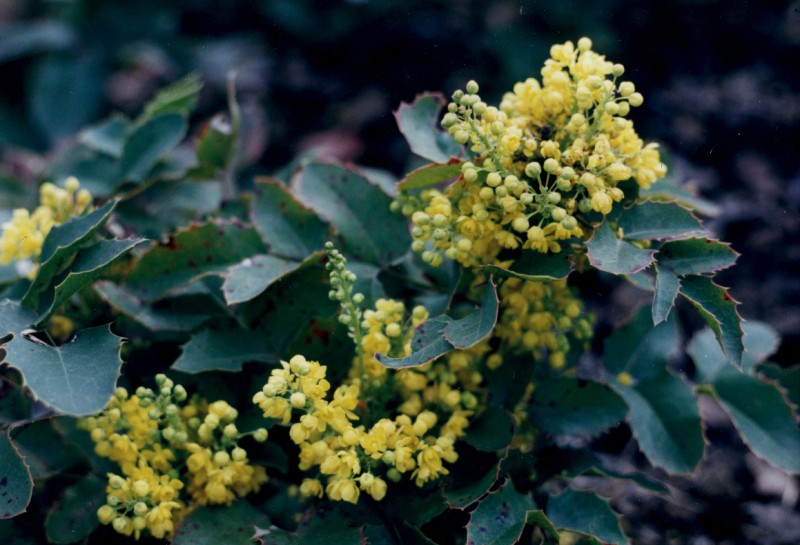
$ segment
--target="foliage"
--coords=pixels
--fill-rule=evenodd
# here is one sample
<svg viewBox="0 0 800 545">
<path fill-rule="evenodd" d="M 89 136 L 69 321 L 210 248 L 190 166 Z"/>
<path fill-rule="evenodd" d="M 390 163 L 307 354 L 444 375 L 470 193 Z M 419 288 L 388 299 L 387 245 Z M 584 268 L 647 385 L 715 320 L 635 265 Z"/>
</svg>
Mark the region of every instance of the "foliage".
<svg viewBox="0 0 800 545">
<path fill-rule="evenodd" d="M 454 94 L 438 129 L 441 96 L 426 94 L 397 109 L 398 125 L 416 156 L 429 161 L 389 188 L 373 170 L 317 160 L 299 161 L 288 179 L 258 177 L 251 185 L 233 164 L 241 129 L 235 89 L 230 88 L 230 125 L 209 122 L 187 158 L 183 147 L 202 84 L 192 75 L 158 93 L 135 120 L 118 114 L 81 131 L 59 166 L 89 162 L 106 173 L 89 183 L 94 199 L 72 177 L 41 192 L 40 209 L 15 211 L 4 225 L 0 285 L 0 490 L 8 532 L 36 539 L 22 523 L 25 510 L 46 514 L 45 537 L 50 543 L 73 543 L 116 534 L 189 542 L 274 543 L 515 543 L 527 535 L 552 544 L 563 538 L 609 543 L 627 542 L 618 517 L 604 497 L 576 486 L 575 475 L 605 471 L 599 458 L 582 456 L 595 438 L 618 426 L 629 426 L 647 461 L 670 473 L 690 473 L 705 455 L 699 396 L 716 398 L 754 453 L 787 472 L 798 472 L 797 400 L 786 393 L 796 373 L 766 363 L 778 341 L 767 325 L 741 321 L 734 298 L 712 278 L 738 255 L 705 230 L 691 201 L 654 192 L 667 172 L 655 145 L 642 143 L 625 114 L 644 100 L 630 81 L 621 81 L 625 68 L 608 62 L 584 39 L 554 46 L 540 82 L 530 79 L 515 86 L 498 107 L 486 105 L 473 82 Z M 580 288 L 598 272 L 626 279 L 653 292 L 653 302 L 600 338 Z M 678 294 L 697 309 L 709 327 L 682 340 Z M 65 445 L 58 449 L 25 438 L 31 429 Z M 37 492 L 53 483 L 64 491 L 56 502 Z M 687 375 L 673 364 L 684 353 L 697 371 Z M 77 128 L 70 118 L 50 136 Z"/>
</svg>

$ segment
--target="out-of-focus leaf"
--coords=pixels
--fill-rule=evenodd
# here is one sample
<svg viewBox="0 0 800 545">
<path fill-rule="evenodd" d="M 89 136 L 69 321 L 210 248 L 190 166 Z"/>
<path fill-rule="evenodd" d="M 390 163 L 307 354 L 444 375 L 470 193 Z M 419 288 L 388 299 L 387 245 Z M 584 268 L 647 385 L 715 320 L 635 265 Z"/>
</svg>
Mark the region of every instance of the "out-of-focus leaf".
<svg viewBox="0 0 800 545">
<path fill-rule="evenodd" d="M 184 288 L 189 284 L 207 275 L 224 273 L 229 267 L 255 255 L 266 253 L 266 248 L 257 232 L 252 228 L 240 224 L 220 221 L 212 221 L 207 223 L 195 224 L 177 232 L 164 243 L 158 243 L 145 252 L 131 271 L 127 279 L 126 290 L 136 296 L 146 300 L 156 299 L 171 291 Z"/>
<path fill-rule="evenodd" d="M 534 502 L 529 498 L 518 493 L 510 481 L 503 488 L 496 492 L 491 493 L 479 503 L 477 507 L 472 513 L 467 528 L 467 543 L 474 545 L 513 545 L 518 543 L 525 525 L 528 512 L 536 509 Z"/>
<path fill-rule="evenodd" d="M 716 284 L 710 278 L 703 276 L 688 276 L 681 279 L 680 293 L 686 297 L 699 311 L 714 333 L 721 348 L 731 363 L 737 367 L 741 367 L 742 363 L 743 344 L 742 337 L 742 319 L 737 310 L 738 302 L 731 297 L 727 289 Z"/>
<path fill-rule="evenodd" d="M 613 511 L 606 500 L 591 492 L 574 490 L 569 488 L 559 495 L 553 496 L 549 499 L 546 511 L 547 516 L 557 528 L 579 533 L 598 538 L 604 543 L 611 544 L 624 544 L 629 543 L 620 526 L 619 516 Z"/>
<path fill-rule="evenodd" d="M 364 262 L 383 265 L 388 265 L 407 252 L 410 246 L 410 238 L 405 219 L 389 210 L 391 199 L 379 188 L 360 175 L 344 167 L 334 164 L 312 163 L 300 171 L 293 180 L 292 187 L 294 194 L 303 202 L 336 227 L 343 240 L 345 252 Z"/>
<path fill-rule="evenodd" d="M 93 245 L 80 250 L 70 265 L 68 274 L 63 279 L 58 280 L 53 292 L 46 291 L 41 298 L 40 311 L 41 313 L 35 327 L 40 327 L 64 303 L 74 294 L 97 279 L 111 266 L 133 248 L 141 243 L 144 239 L 128 239 L 124 240 L 102 240 Z"/>
<path fill-rule="evenodd" d="M 753 363 L 741 371 L 731 367 L 714 338 L 713 332 L 709 328 L 697 333 L 689 344 L 688 351 L 697 366 L 697 381 L 712 386 L 718 400 L 746 442 L 756 454 L 786 471 L 800 473 L 800 429 L 796 421 L 796 416 L 774 384 L 765 383 L 753 374 Z M 766 358 L 775 348 L 768 328 L 757 322 L 746 322 L 744 340 L 745 354 L 754 361 Z"/>
<path fill-rule="evenodd" d="M 185 118 L 194 110 L 203 84 L 198 74 L 190 74 L 168 86 L 158 91 L 156 95 L 146 104 L 143 112 L 137 122 L 141 124 L 165 114 L 177 113 Z"/>
<path fill-rule="evenodd" d="M 229 506 L 208 506 L 200 507 L 192 512 L 179 526 L 171 543 L 175 545 L 252 545 L 254 537 L 258 526 L 264 526 L 268 524 L 268 520 L 265 514 L 258 510 L 244 499 L 240 499 Z"/>
<path fill-rule="evenodd" d="M 27 466 L 12 442 L 8 430 L 4 429 L 0 431 L 0 519 L 8 519 L 25 512 L 26 508 L 32 497 L 33 482 Z"/>
<path fill-rule="evenodd" d="M 398 184 L 398 188 L 403 191 L 426 188 L 458 177 L 461 173 L 461 161 L 457 159 L 452 159 L 446 163 L 442 164 L 437 163 L 426 165 L 415 170 L 406 175 Z"/>
<path fill-rule="evenodd" d="M 662 202 L 675 203 L 707 216 L 715 216 L 719 214 L 720 210 L 719 206 L 709 201 L 697 196 L 696 192 L 691 191 L 688 187 L 679 183 L 677 176 L 668 176 L 654 184 L 648 189 L 644 189 L 640 190 L 640 196 L 654 202 Z"/>
<path fill-rule="evenodd" d="M 71 136 L 94 117 L 101 103 L 103 91 L 101 66 L 99 58 L 90 56 L 61 56 L 53 55 L 42 59 L 34 69 L 29 96 L 31 114 L 40 131 L 53 143 Z"/>
<path fill-rule="evenodd" d="M 627 406 L 619 396 L 602 384 L 586 380 L 567 377 L 555 377 L 544 381 L 537 381 L 529 410 L 532 422 L 541 430 L 558 436 L 573 435 L 587 437 L 595 436 L 604 430 L 621 422 L 627 413 Z"/>
<path fill-rule="evenodd" d="M 167 113 L 156 117 L 149 119 L 135 129 L 125 143 L 120 161 L 120 180 L 137 183 L 145 180 L 150 172 L 162 158 L 183 139 L 187 131 L 187 122 L 184 116 L 178 113 Z"/>
<path fill-rule="evenodd" d="M 657 256 L 658 263 L 664 268 L 668 268 L 678 276 L 715 273 L 733 265 L 738 258 L 739 254 L 731 249 L 729 244 L 713 240 L 698 238 L 666 242 L 659 250 Z"/>
<path fill-rule="evenodd" d="M 441 95 L 428 93 L 417 96 L 412 104 L 402 103 L 394 114 L 400 130 L 406 139 L 413 153 L 435 163 L 448 163 L 451 158 L 462 156 L 463 148 L 455 142 L 449 134 L 439 129 L 439 114 L 445 102 Z"/>
<path fill-rule="evenodd" d="M 119 115 L 115 115 L 97 125 L 88 128 L 82 131 L 79 136 L 80 143 L 93 150 L 117 159 L 121 158 L 125 142 L 131 131 L 131 122 L 126 118 Z"/>
<path fill-rule="evenodd" d="M 72 47 L 75 41 L 75 34 L 72 28 L 62 21 L 52 20 L 16 22 L 0 24 L 0 64 L 23 56 L 51 51 L 57 51 L 66 50 Z"/>
<path fill-rule="evenodd" d="M 234 372 L 241 370 L 244 363 L 257 361 L 262 362 L 277 362 L 280 358 L 267 347 L 263 338 L 258 335 L 254 335 L 252 331 L 242 329 L 226 330 L 213 330 L 206 329 L 193 336 L 182 348 L 182 354 L 171 368 L 188 373 L 196 373 L 213 370 Z"/>
<path fill-rule="evenodd" d="M 77 416 L 84 416 L 97 412 L 105 407 L 113 393 L 120 370 L 120 339 L 111 333 L 108 327 L 100 326 L 80 331 L 72 342 L 56 347 L 35 342 L 20 336 L 15 338 L 5 346 L 8 363 L 22 372 L 26 384 L 41 401 L 61 412 Z"/>
<path fill-rule="evenodd" d="M 508 412 L 501 408 L 490 404 L 477 419 L 470 424 L 465 439 L 469 444 L 480 450 L 492 452 L 505 448 L 511 442 L 514 423 Z"/>
<path fill-rule="evenodd" d="M 218 171 L 225 169 L 230 158 L 236 139 L 230 120 L 223 114 L 218 114 L 204 124 L 195 140 L 195 149 L 199 165 L 193 172 L 194 176 L 201 175 L 214 178 Z"/>
<path fill-rule="evenodd" d="M 698 221 L 691 212 L 674 203 L 665 204 L 650 202 L 644 202 L 623 211 L 618 221 L 618 225 L 622 230 L 624 238 L 628 240 L 639 240 L 684 239 L 694 235 L 702 234 L 704 230 Z"/>
<path fill-rule="evenodd" d="M 88 537 L 99 524 L 96 512 L 105 502 L 105 490 L 106 484 L 94 475 L 90 474 L 64 490 L 59 500 L 47 516 L 45 523 L 45 531 L 49 543 L 65 545 L 81 541 Z"/>
<path fill-rule="evenodd" d="M 655 251 L 641 249 L 617 237 L 606 222 L 595 230 L 595 234 L 587 243 L 589 261 L 597 269 L 617 275 L 635 273 L 648 267 L 654 260 Z"/>
<path fill-rule="evenodd" d="M 680 288 L 680 279 L 668 269 L 655 266 L 654 268 L 656 272 L 655 290 L 652 308 L 652 314 L 654 325 L 666 320 L 673 307 Z"/>
<path fill-rule="evenodd" d="M 22 300 L 23 304 L 37 310 L 41 305 L 41 297 L 51 285 L 56 276 L 64 270 L 74 258 L 82 245 L 90 239 L 108 220 L 116 205 L 116 201 L 111 201 L 105 205 L 83 216 L 73 218 L 67 222 L 52 229 L 44 241 L 40 259 L 41 265 L 34 279 Z"/>
<path fill-rule="evenodd" d="M 553 254 L 542 254 L 537 252 L 525 251 L 522 256 L 507 267 L 503 267 L 496 265 L 490 265 L 485 268 L 498 276 L 506 276 L 515 277 L 530 281 L 544 282 L 561 279 L 567 277 L 571 269 L 571 267 L 567 251 Z"/>
<path fill-rule="evenodd" d="M 257 178 L 256 183 L 257 194 L 253 204 L 252 215 L 253 223 L 266 242 L 270 245 L 272 254 L 301 261 L 315 251 L 321 250 L 328 239 L 328 226 L 315 212 L 299 203 L 285 185 L 277 180 L 266 178 Z"/>
</svg>

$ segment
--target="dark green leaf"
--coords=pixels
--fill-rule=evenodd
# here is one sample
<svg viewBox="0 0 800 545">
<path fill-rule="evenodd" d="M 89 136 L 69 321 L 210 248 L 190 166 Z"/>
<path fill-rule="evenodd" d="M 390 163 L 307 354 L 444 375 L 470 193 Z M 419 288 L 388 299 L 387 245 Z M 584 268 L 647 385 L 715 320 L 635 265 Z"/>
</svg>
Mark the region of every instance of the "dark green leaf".
<svg viewBox="0 0 800 545">
<path fill-rule="evenodd" d="M 296 196 L 336 227 L 344 242 L 345 251 L 361 261 L 383 265 L 390 264 L 409 250 L 410 238 L 405 218 L 389 211 L 391 199 L 378 187 L 362 176 L 344 167 L 332 164 L 312 163 L 300 171 L 293 180 L 293 191 Z"/>
<path fill-rule="evenodd" d="M 537 508 L 531 499 L 518 493 L 511 482 L 507 482 L 503 488 L 496 492 L 490 494 L 478 504 L 477 508 L 472 513 L 467 528 L 467 544 L 472 545 L 513 545 L 518 543 L 525 525 L 528 512 Z"/>
<path fill-rule="evenodd" d="M 726 289 L 716 284 L 709 278 L 702 276 L 687 276 L 681 280 L 681 287 L 680 291 L 699 311 L 714 333 L 723 351 L 730 362 L 737 367 L 741 367 L 743 350 L 741 318 L 737 309 L 738 302 L 731 297 Z"/>
<path fill-rule="evenodd" d="M 47 136 L 51 143 L 70 137 L 94 117 L 101 103 L 103 96 L 102 74 L 99 56 L 82 55 L 78 56 L 53 56 L 44 57 L 33 69 L 31 86 L 29 91 L 31 116 L 42 133 Z"/>
<path fill-rule="evenodd" d="M 262 362 L 277 362 L 280 358 L 269 350 L 262 337 L 248 330 L 211 330 L 205 329 L 191 338 L 183 347 L 181 355 L 171 368 L 188 373 L 196 373 L 215 370 L 236 372 L 241 370 L 244 363 L 257 361 Z"/>
<path fill-rule="evenodd" d="M 596 382 L 573 378 L 556 377 L 542 381 L 537 381 L 529 411 L 533 423 L 544 432 L 559 436 L 572 435 L 591 437 L 622 421 L 627 413 L 627 407 L 622 399 L 607 387 Z"/>
<path fill-rule="evenodd" d="M 698 221 L 691 212 L 674 203 L 662 204 L 650 202 L 643 202 L 623 211 L 617 225 L 622 229 L 624 239 L 637 240 L 684 239 L 702 233 L 704 230 Z"/>
<path fill-rule="evenodd" d="M 72 342 L 56 347 L 35 342 L 23 337 L 16 337 L 6 345 L 7 362 L 21 371 L 24 375 L 26 384 L 41 401 L 61 412 L 77 416 L 89 415 L 105 407 L 113 393 L 120 370 L 120 339 L 112 334 L 106 325 L 80 331 Z"/>
<path fill-rule="evenodd" d="M 756 454 L 786 471 L 800 472 L 800 431 L 792 411 L 775 385 L 764 382 L 746 369 L 741 372 L 731 367 L 714 338 L 713 331 L 706 329 L 696 335 L 689 344 L 688 351 L 697 366 L 697 382 L 711 385 L 722 407 L 729 415 L 745 441 Z M 770 329 L 757 322 L 744 322 L 744 340 L 745 354 L 754 361 L 767 357 L 775 347 Z M 753 373 L 753 363 L 748 370 Z"/>
<path fill-rule="evenodd" d="M 435 163 L 447 163 L 453 157 L 460 157 L 463 153 L 463 149 L 446 133 L 439 129 L 439 113 L 445 102 L 441 95 L 423 94 L 417 96 L 412 104 L 402 103 L 394 114 L 400 131 L 406 139 L 413 153 Z"/>
<path fill-rule="evenodd" d="M 796 365 L 786 368 L 773 364 L 763 365 L 759 367 L 760 372 L 766 377 L 777 382 L 784 391 L 784 394 L 787 400 L 794 408 L 796 412 L 800 409 L 800 365 Z"/>
<path fill-rule="evenodd" d="M 443 337 L 457 349 L 467 349 L 475 345 L 487 337 L 493 330 L 498 318 L 498 306 L 499 302 L 494 280 L 490 277 L 484 292 L 482 304 L 465 317 L 451 322 L 443 329 Z"/>
<path fill-rule="evenodd" d="M 253 204 L 252 215 L 253 223 L 266 242 L 270 245 L 270 253 L 297 260 L 303 260 L 315 251 L 322 249 L 329 236 L 328 227 L 315 212 L 298 202 L 283 183 L 269 178 L 257 178 L 256 183 L 257 193 Z"/>
<path fill-rule="evenodd" d="M 729 244 L 709 239 L 694 238 L 685 240 L 667 242 L 658 250 L 657 259 L 660 266 L 668 268 L 679 276 L 715 273 L 733 265 L 738 258 L 739 254 L 732 250 Z"/>
<path fill-rule="evenodd" d="M 33 482 L 27 466 L 12 442 L 7 429 L 2 429 L 0 433 L 0 519 L 9 519 L 24 512 L 32 496 Z"/>
<path fill-rule="evenodd" d="M 105 502 L 105 491 L 106 483 L 93 475 L 89 475 L 64 490 L 58 502 L 48 515 L 44 525 L 49 544 L 69 544 L 81 541 L 90 535 L 99 524 L 96 512 Z"/>
<path fill-rule="evenodd" d="M 111 201 L 102 207 L 93 211 L 86 215 L 74 218 L 63 224 L 52 228 L 44 242 L 40 259 L 41 265 L 34 279 L 22 300 L 23 304 L 37 310 L 41 305 L 40 300 L 44 292 L 48 290 L 56 276 L 66 268 L 74 258 L 82 245 L 90 239 L 108 220 L 116 205 L 116 201 Z"/>
<path fill-rule="evenodd" d="M 492 487 L 498 478 L 498 467 L 492 467 L 481 479 L 455 490 L 449 490 L 447 487 L 444 492 L 445 500 L 449 508 L 454 509 L 465 509 L 477 500 L 483 497 Z"/>
<path fill-rule="evenodd" d="M 258 526 L 265 526 L 269 523 L 266 516 L 243 499 L 241 499 L 229 506 L 207 506 L 196 509 L 180 524 L 172 541 L 172 545 L 252 545 Z"/>
<path fill-rule="evenodd" d="M 64 437 L 55 429 L 52 418 L 41 418 L 22 427 L 15 433 L 14 442 L 19 452 L 24 459 L 33 479 L 37 483 L 63 473 L 82 462 L 81 453 L 66 444 Z"/>
<path fill-rule="evenodd" d="M 49 51 L 66 50 L 74 46 L 76 36 L 71 26 L 64 21 L 53 19 L 25 20 L 17 18 L 11 18 L 11 23 L 0 24 L 0 62 L 6 62 L 23 56 L 37 54 Z"/>
<path fill-rule="evenodd" d="M 168 113 L 176 113 L 186 117 L 194 110 L 203 84 L 198 74 L 190 74 L 161 90 L 146 104 L 138 123 L 141 124 L 149 120 Z"/>
<path fill-rule="evenodd" d="M 77 254 L 74 261 L 70 264 L 68 274 L 55 287 L 52 293 L 48 290 L 42 297 L 40 310 L 41 314 L 37 320 L 36 327 L 40 327 L 54 312 L 74 294 L 97 279 L 112 265 L 134 247 L 141 243 L 144 239 L 128 239 L 124 240 L 102 240 L 88 247 L 81 249 Z"/>
<path fill-rule="evenodd" d="M 342 545 L 361 545 L 365 543 L 362 529 L 349 527 L 343 518 L 333 515 L 329 515 L 322 518 L 318 516 L 302 521 L 296 532 L 289 532 L 273 526 L 265 529 L 257 528 L 254 537 L 262 545 L 327 545 L 331 544 Z"/>
<path fill-rule="evenodd" d="M 469 425 L 465 439 L 469 444 L 480 450 L 492 452 L 505 448 L 511 442 L 514 424 L 508 412 L 501 408 L 490 404 L 479 417 Z"/>
<path fill-rule="evenodd" d="M 611 508 L 606 500 L 591 492 L 574 490 L 569 488 L 559 495 L 553 496 L 549 499 L 546 511 L 547 516 L 558 529 L 581 533 L 599 538 L 602 542 L 610 544 L 622 544 L 630 542 L 621 530 L 619 517 Z"/>
<path fill-rule="evenodd" d="M 604 344 L 603 360 L 605 368 L 614 375 L 625 371 L 638 380 L 647 380 L 659 374 L 672 354 L 678 349 L 678 340 L 677 323 L 673 318 L 654 326 L 652 321 L 650 308 L 645 306 L 640 308 L 629 322 L 615 328 Z"/>
<path fill-rule="evenodd" d="M 401 191 L 405 191 L 424 188 L 439 184 L 453 179 L 461 175 L 461 161 L 456 159 L 452 159 L 446 163 L 442 164 L 435 163 L 423 166 L 409 173 L 398 183 L 398 187 Z"/>
<path fill-rule="evenodd" d="M 680 288 L 680 279 L 668 269 L 653 266 L 656 273 L 655 290 L 652 308 L 652 313 L 653 323 L 657 324 L 666 320 L 671 311 Z"/>
<path fill-rule="evenodd" d="M 99 124 L 86 129 L 80 133 L 79 138 L 80 143 L 93 150 L 109 156 L 118 159 L 122 156 L 123 148 L 126 140 L 131 130 L 131 124 L 128 119 L 119 115 L 115 115 Z"/>
<path fill-rule="evenodd" d="M 223 285 L 223 290 L 227 304 L 231 305 L 244 302 L 253 299 L 265 291 L 269 286 L 300 266 L 300 262 L 267 255 L 255 255 L 230 268 Z"/>
<path fill-rule="evenodd" d="M 188 127 L 185 117 L 177 113 L 168 113 L 148 120 L 136 128 L 125 143 L 120 161 L 121 171 L 119 177 L 122 181 L 141 182 L 146 179 L 151 170 L 158 162 L 184 138 Z"/>
<path fill-rule="evenodd" d="M 498 276 L 506 276 L 517 277 L 523 280 L 545 282 L 564 278 L 568 276 L 571 267 L 567 252 L 561 252 L 553 254 L 543 254 L 531 251 L 525 251 L 522 256 L 506 268 L 495 265 L 490 265 L 485 268 Z"/>
<path fill-rule="evenodd" d="M 225 169 L 232 156 L 231 154 L 235 144 L 236 138 L 230 121 L 226 115 L 218 114 L 204 124 L 195 140 L 195 149 L 199 165 L 193 173 L 195 176 L 200 175 L 210 177 L 216 176 L 217 172 Z"/>
<path fill-rule="evenodd" d="M 452 350 L 453 346 L 444 336 L 444 330 L 453 320 L 447 316 L 441 315 L 430 319 L 418 326 L 413 335 L 411 343 L 412 351 L 410 355 L 400 358 L 392 358 L 379 353 L 374 357 L 383 365 L 395 369 L 422 365 Z"/>
<path fill-rule="evenodd" d="M 595 234 L 587 243 L 589 261 L 595 267 L 600 270 L 614 274 L 631 274 L 647 268 L 654 260 L 655 250 L 644 250 L 618 238 L 606 222 L 595 230 Z"/>
<path fill-rule="evenodd" d="M 266 248 L 255 230 L 237 223 L 215 221 L 202 224 L 195 224 L 172 235 L 167 242 L 157 244 L 143 254 L 128 276 L 126 288 L 130 293 L 144 299 L 151 300 L 158 298 L 173 290 L 184 288 L 189 284 L 207 275 L 224 273 L 229 267 L 255 255 L 266 253 Z"/>
</svg>

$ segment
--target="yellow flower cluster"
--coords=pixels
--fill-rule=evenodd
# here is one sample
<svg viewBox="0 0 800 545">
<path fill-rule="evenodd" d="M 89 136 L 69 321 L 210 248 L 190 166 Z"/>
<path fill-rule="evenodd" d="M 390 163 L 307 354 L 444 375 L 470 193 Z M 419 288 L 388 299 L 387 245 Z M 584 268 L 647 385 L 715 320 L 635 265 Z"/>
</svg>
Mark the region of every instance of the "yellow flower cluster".
<svg viewBox="0 0 800 545">
<path fill-rule="evenodd" d="M 79 181 L 71 176 L 66 181 L 63 189 L 49 182 L 42 185 L 39 190 L 40 204 L 33 212 L 21 208 L 14 210 L 11 221 L 4 223 L 2 237 L 0 237 L 0 264 L 7 264 L 13 261 L 28 259 L 36 260 L 39 256 L 45 239 L 52 228 L 86 212 L 92 203 L 92 195 L 85 189 L 80 189 Z"/>
<path fill-rule="evenodd" d="M 625 69 L 593 51 L 589 38 L 581 38 L 576 48 L 571 41 L 553 47 L 542 71 L 542 82 L 532 78 L 516 84 L 497 107 L 487 105 L 478 94 L 478 84 L 470 80 L 465 91 L 456 92 L 441 123 L 457 142 L 467 145 L 474 158 L 462 165 L 462 176 L 444 190 L 426 189 L 418 195 L 402 192 L 397 204 L 414 223 L 412 249 L 435 267 L 446 257 L 469 267 L 496 263 L 502 250 L 522 248 L 544 253 L 561 251 L 563 241 L 591 235 L 591 211 L 605 215 L 625 196 L 618 183 L 632 178 L 644 189 L 667 172 L 655 144 L 645 145 L 634 130 L 632 122 L 625 117 L 632 107 L 640 106 L 644 100 L 630 81 L 617 81 Z"/>
<path fill-rule="evenodd" d="M 354 361 L 348 381 L 330 395 L 331 385 L 326 379 L 326 367 L 297 355 L 272 372 L 266 384 L 253 398 L 266 417 L 279 419 L 284 426 L 292 422 L 294 414 L 300 415 L 291 426 L 289 436 L 300 447 L 299 468 L 306 471 L 316 468 L 319 476 L 303 480 L 299 491 L 305 496 L 327 496 L 330 500 L 356 503 L 363 491 L 375 500 L 381 500 L 387 492 L 387 480 L 398 482 L 408 473 L 418 487 L 449 473 L 444 464 L 456 462 L 458 456 L 453 444 L 464 434 L 478 399 L 473 392 L 482 379 L 481 375 L 465 368 L 455 369 L 446 362 L 430 363 L 417 368 L 393 371 L 380 365 L 374 358 L 377 352 L 399 357 L 411 353 L 410 341 L 415 327 L 428 318 L 424 307 L 416 307 L 408 317 L 405 305 L 399 301 L 380 299 L 375 308 L 363 312 L 361 347 Z M 361 376 L 367 377 L 368 383 L 362 386 Z"/>
<path fill-rule="evenodd" d="M 186 390 L 163 375 L 157 375 L 159 393 L 140 386 L 132 396 L 123 388 L 119 388 L 106 409 L 98 415 L 84 419 L 81 425 L 88 430 L 95 445 L 95 452 L 119 464 L 122 475 L 110 474 L 107 489 L 107 503 L 98 510 L 98 518 L 104 524 L 111 524 L 115 531 L 138 538 L 145 529 L 154 537 L 163 538 L 171 535 L 177 522 L 196 506 L 211 504 L 230 504 L 238 497 L 257 491 L 267 479 L 264 467 L 249 464 L 246 451 L 237 444 L 243 435 L 236 426 L 237 411 L 223 400 L 208 404 L 195 398 L 187 399 Z M 268 434 L 264 428 L 251 433 L 257 441 L 265 441 Z"/>
</svg>

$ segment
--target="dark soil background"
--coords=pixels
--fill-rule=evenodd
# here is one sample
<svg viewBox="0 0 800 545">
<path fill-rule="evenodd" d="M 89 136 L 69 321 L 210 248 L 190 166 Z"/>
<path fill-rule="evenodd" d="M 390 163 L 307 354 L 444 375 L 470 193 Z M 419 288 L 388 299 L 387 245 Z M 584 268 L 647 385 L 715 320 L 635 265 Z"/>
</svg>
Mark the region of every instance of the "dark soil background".
<svg viewBox="0 0 800 545">
<path fill-rule="evenodd" d="M 492 103 L 516 81 L 538 74 L 551 44 L 589 35 L 596 50 L 627 67 L 626 75 L 645 96 L 645 105 L 632 113 L 639 134 L 662 143 L 672 174 L 694 185 L 702 196 L 719 205 L 719 214 L 706 222 L 719 237 L 743 254 L 736 267 L 720 275 L 721 283 L 731 287 L 746 319 L 768 321 L 784 338 L 775 360 L 784 365 L 796 364 L 800 343 L 800 5 L 800 1 L 663 0 L 631 1 L 458 0 L 446 1 L 310 0 L 0 0 L 0 177 L 35 185 L 78 129 L 116 110 L 135 115 L 156 89 L 189 72 L 198 71 L 206 83 L 196 126 L 224 108 L 225 81 L 234 69 L 248 132 L 242 158 L 247 174 L 267 174 L 306 151 L 402 173 L 411 165 L 409 151 L 395 126 L 392 111 L 424 90 L 450 92 L 472 78 L 481 83 L 481 95 Z M 623 487 L 603 488 L 626 516 L 634 543 L 741 544 L 794 544 L 800 542 L 799 483 L 748 454 L 718 406 L 703 402 L 709 446 L 707 458 L 692 476 L 666 479 L 672 493 L 667 499 Z M 608 436 L 609 464 L 643 464 L 624 428 Z M 635 297 L 625 286 L 615 292 L 599 318 L 608 324 L 623 317 Z M 0 204 L 11 202 L 11 197 L 0 195 Z"/>
</svg>

